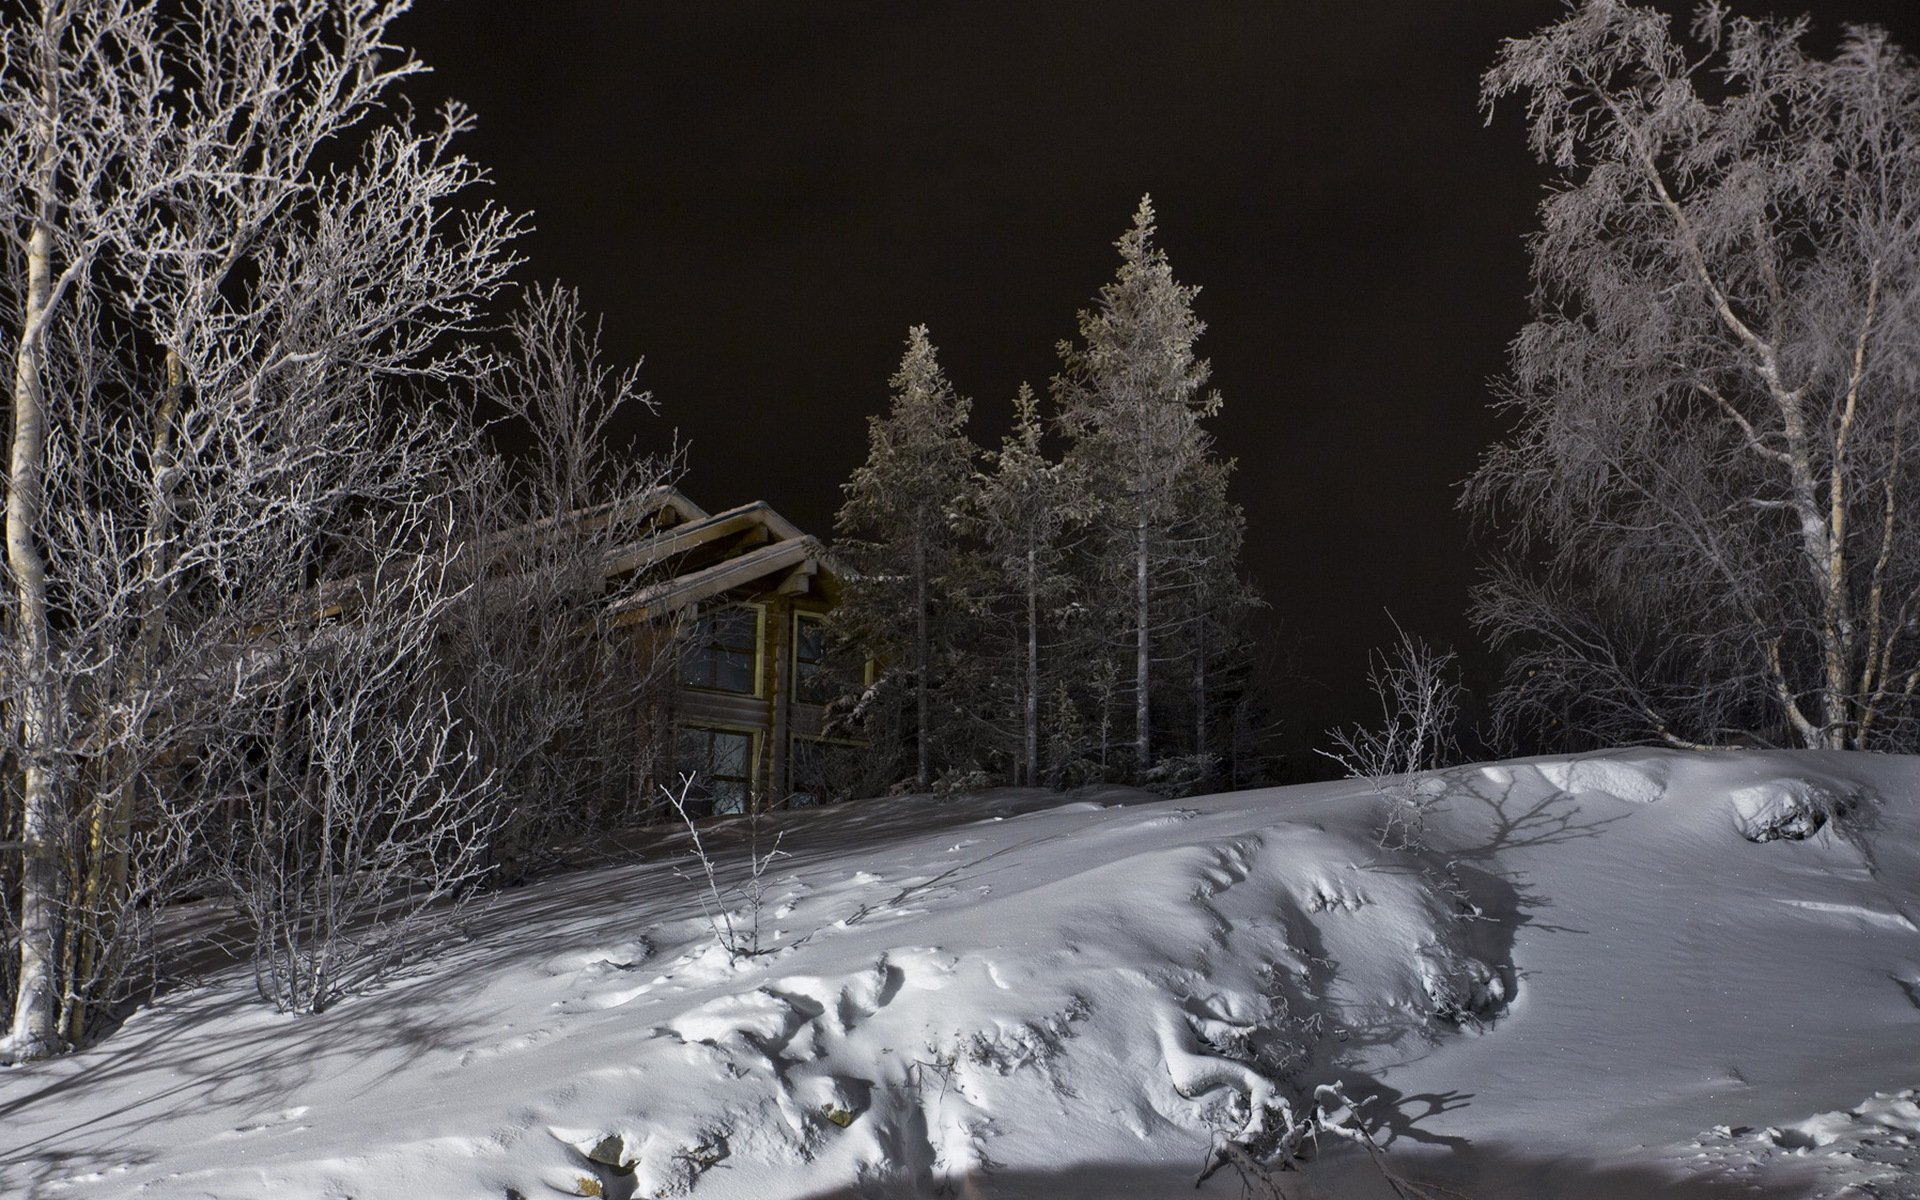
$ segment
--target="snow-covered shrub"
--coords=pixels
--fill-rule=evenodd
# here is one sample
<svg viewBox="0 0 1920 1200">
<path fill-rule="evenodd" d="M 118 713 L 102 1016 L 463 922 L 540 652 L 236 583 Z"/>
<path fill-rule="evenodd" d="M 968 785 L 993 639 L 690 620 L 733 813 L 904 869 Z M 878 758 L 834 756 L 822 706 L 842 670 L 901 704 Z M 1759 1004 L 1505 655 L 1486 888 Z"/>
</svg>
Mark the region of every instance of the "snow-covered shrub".
<svg viewBox="0 0 1920 1200">
<path fill-rule="evenodd" d="M 1208 780 L 1216 777 L 1217 756 L 1209 753 L 1182 755 L 1170 755 L 1162 758 L 1141 775 L 1140 786 L 1164 796 L 1175 797 L 1193 795 L 1202 788 Z"/>
<path fill-rule="evenodd" d="M 767 887 L 766 871 L 774 860 L 787 855 L 778 848 L 782 836 L 777 833 L 765 851 L 761 852 L 762 808 L 751 804 L 747 817 L 749 835 L 746 855 L 747 877 L 743 883 L 722 889 L 715 862 L 688 807 L 688 798 L 695 784 L 694 775 L 684 775 L 679 793 L 663 787 L 662 794 L 687 827 L 704 884 L 701 894 L 701 907 L 719 944 L 731 961 L 758 956 L 764 952 L 760 938 L 760 920 L 765 907 Z M 737 896 L 745 907 L 737 918 L 729 904 Z"/>
<path fill-rule="evenodd" d="M 1422 948 L 1418 963 L 1422 985 L 1433 1004 L 1432 1014 L 1436 1019 L 1451 1025 L 1477 1025 L 1497 1014 L 1508 1001 L 1508 988 L 1499 971 L 1487 963 L 1453 948 L 1436 943 Z"/>
<path fill-rule="evenodd" d="M 977 766 L 955 766 L 945 770 L 934 781 L 933 794 L 943 797 L 984 790 L 995 785 L 994 777 L 984 769 Z"/>
<path fill-rule="evenodd" d="M 237 815 L 214 852 L 211 871 L 233 898 L 246 928 L 259 993 L 285 1012 L 319 1012 L 334 999 L 376 979 L 394 962 L 441 939 L 455 910 L 483 877 L 499 810 L 485 802 L 493 779 L 477 763 L 471 736 L 433 670 L 437 622 L 458 596 L 448 591 L 446 571 L 427 556 L 394 552 L 355 582 L 364 597 L 364 611 L 318 626 L 302 614 L 261 636 L 261 650 L 233 664 L 234 693 L 246 697 L 202 751 L 199 765 L 207 784 Z"/>
<path fill-rule="evenodd" d="M 1742 837 L 1756 843 L 1805 840 L 1832 824 L 1837 825 L 1861 809 L 1861 797 L 1853 793 L 1836 790 L 1805 779 L 1784 779 L 1735 790 L 1729 796 Z"/>
<path fill-rule="evenodd" d="M 1445 791 L 1444 783 L 1430 774 L 1457 754 L 1455 734 L 1462 688 L 1458 682 L 1454 653 L 1437 649 L 1397 628 L 1399 639 L 1391 654 L 1376 653 L 1368 678 L 1381 710 L 1381 724 L 1376 728 L 1357 727 L 1335 731 L 1334 748 L 1320 752 L 1344 768 L 1352 778 L 1366 779 L 1388 805 L 1379 840 L 1382 847 L 1415 848 L 1424 845 L 1426 812 Z"/>
</svg>

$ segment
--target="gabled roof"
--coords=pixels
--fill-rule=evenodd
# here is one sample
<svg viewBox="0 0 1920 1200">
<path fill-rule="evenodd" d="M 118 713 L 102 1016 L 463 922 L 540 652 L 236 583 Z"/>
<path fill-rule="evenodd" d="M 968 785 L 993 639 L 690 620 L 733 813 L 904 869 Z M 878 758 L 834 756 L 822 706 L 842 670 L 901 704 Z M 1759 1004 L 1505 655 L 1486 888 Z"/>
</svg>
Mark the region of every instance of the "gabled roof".
<svg viewBox="0 0 1920 1200">
<path fill-rule="evenodd" d="M 648 620 L 665 616 L 712 597 L 775 575 L 781 576 L 776 589 L 788 593 L 805 591 L 825 560 L 824 549 L 816 538 L 804 536 L 779 541 L 683 575 L 646 586 L 612 605 L 612 611 L 621 619 Z"/>
<path fill-rule="evenodd" d="M 760 500 L 715 514 L 686 521 L 611 552 L 605 569 L 609 575 L 620 574 L 653 566 L 721 538 L 758 532 L 760 541 L 785 541 L 805 537 L 799 529 Z"/>
<path fill-rule="evenodd" d="M 664 524 L 677 525 L 706 519 L 710 514 L 687 498 L 675 486 L 659 485 L 631 495 L 534 521 L 496 536 L 496 545 L 506 545 L 516 540 L 543 538 L 558 530 L 577 533 L 602 528 L 618 520 L 641 521 L 652 517 L 656 525 Z"/>
<path fill-rule="evenodd" d="M 777 574 L 782 576 L 770 586 L 787 594 L 803 594 L 823 567 L 830 576 L 839 576 L 819 540 L 807 534 L 760 500 L 711 515 L 672 487 L 661 486 L 627 497 L 533 522 L 488 538 L 472 550 L 490 560 L 502 559 L 515 544 L 598 528 L 618 520 L 643 521 L 651 517 L 654 532 L 609 551 L 601 568 L 608 580 L 643 572 L 653 578 L 610 604 L 611 613 L 624 622 L 658 619 L 714 596 Z M 334 617 L 365 603 L 371 572 L 328 581 L 314 591 L 311 618 Z M 671 578 L 658 578 L 656 567 L 677 571 Z"/>
<path fill-rule="evenodd" d="M 611 610 L 622 621 L 655 620 L 735 589 L 757 584 L 792 595 L 806 592 L 823 568 L 829 576 L 838 575 L 819 540 L 806 534 L 764 502 L 757 501 L 661 528 L 655 533 L 612 551 L 604 568 L 609 577 L 681 565 L 672 578 L 651 580 L 612 603 Z"/>
<path fill-rule="evenodd" d="M 652 518 L 655 527 L 665 526 L 668 531 L 710 521 L 709 513 L 671 486 L 661 485 L 624 497 L 545 518 L 493 534 L 461 547 L 461 553 L 475 555 L 485 564 L 503 559 L 515 548 L 556 536 L 593 530 L 621 520 L 640 522 Z M 357 608 L 366 602 L 367 590 L 374 580 L 374 572 L 366 571 L 321 582 L 312 592 L 309 619 L 327 619 Z M 607 575 L 636 568 L 608 566 Z M 775 519 L 788 530 L 794 528 L 776 515 Z M 649 538 L 632 544 L 639 547 L 655 539 Z"/>
</svg>

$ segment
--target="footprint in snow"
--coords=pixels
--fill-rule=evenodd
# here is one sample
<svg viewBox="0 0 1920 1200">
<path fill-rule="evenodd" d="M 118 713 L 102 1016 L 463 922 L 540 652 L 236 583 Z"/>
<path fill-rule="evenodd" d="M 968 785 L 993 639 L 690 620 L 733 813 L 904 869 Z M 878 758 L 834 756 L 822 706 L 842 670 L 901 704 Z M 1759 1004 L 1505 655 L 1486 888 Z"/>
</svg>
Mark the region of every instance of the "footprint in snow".
<svg viewBox="0 0 1920 1200">
<path fill-rule="evenodd" d="M 310 1110 L 310 1106 L 303 1105 L 290 1108 L 254 1119 L 253 1123 L 234 1128 L 223 1136 L 231 1137 L 247 1135 L 273 1129 L 289 1127 L 292 1122 L 297 1121 Z M 296 1131 L 307 1128 L 307 1126 L 302 1125 L 291 1127 Z"/>
<path fill-rule="evenodd" d="M 654 948 L 644 939 L 635 939 L 610 945 L 596 946 L 567 951 L 549 958 L 541 967 L 545 974 L 556 977 L 590 972 L 604 975 L 614 971 L 631 969 L 651 957 Z"/>
</svg>

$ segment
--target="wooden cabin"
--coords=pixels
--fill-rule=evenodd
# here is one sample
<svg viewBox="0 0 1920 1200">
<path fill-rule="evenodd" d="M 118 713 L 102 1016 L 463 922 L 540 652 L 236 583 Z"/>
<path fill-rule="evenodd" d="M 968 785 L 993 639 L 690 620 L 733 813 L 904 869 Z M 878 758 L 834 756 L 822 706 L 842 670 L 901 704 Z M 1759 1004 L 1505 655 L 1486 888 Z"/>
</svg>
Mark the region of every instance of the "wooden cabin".
<svg viewBox="0 0 1920 1200">
<path fill-rule="evenodd" d="M 673 732 L 673 760 L 666 779 L 690 772 L 698 777 L 692 797 L 708 813 L 732 813 L 814 803 L 819 799 L 808 770 L 829 744 L 823 736 L 824 704 L 830 697 L 824 618 L 840 598 L 840 580 L 822 544 L 760 501 L 709 514 L 675 489 L 663 488 L 642 500 L 656 509 L 645 537 L 613 552 L 607 567 L 609 576 L 631 576 L 637 583 L 613 603 L 618 619 L 644 627 L 652 637 L 669 630 L 678 644 L 669 716 Z"/>
</svg>

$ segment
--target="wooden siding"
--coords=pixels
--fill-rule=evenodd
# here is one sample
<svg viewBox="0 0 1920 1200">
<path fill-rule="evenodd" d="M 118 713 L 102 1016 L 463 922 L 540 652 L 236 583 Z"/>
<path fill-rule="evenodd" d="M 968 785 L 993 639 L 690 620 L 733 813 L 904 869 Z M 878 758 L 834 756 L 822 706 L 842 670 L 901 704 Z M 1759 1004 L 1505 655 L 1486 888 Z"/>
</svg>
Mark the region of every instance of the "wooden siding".
<svg viewBox="0 0 1920 1200">
<path fill-rule="evenodd" d="M 826 614 L 838 598 L 839 586 L 820 543 L 759 501 L 710 515 L 689 502 L 671 513 L 681 519 L 615 552 L 608 561 L 608 578 L 629 580 L 627 593 L 610 604 L 617 620 L 634 628 L 636 637 L 657 647 L 663 633 L 684 632 L 697 615 L 735 604 L 752 605 L 758 614 L 752 694 L 678 684 L 671 691 L 669 718 L 675 729 L 698 728 L 755 734 L 751 797 L 756 805 L 780 805 L 787 798 L 789 744 L 793 736 L 818 737 L 824 725 L 824 707 L 793 698 L 793 642 L 795 613 Z M 663 567 L 673 572 L 671 578 L 647 577 L 649 570 Z"/>
<path fill-rule="evenodd" d="M 826 715 L 822 705 L 800 701 L 793 698 L 793 633 L 796 613 L 824 614 L 830 607 L 820 598 L 800 599 L 770 591 L 722 596 L 719 602 L 752 604 L 759 612 L 754 695 L 681 685 L 673 691 L 673 725 L 757 733 L 753 785 L 755 803 L 771 806 L 783 805 L 788 793 L 788 751 L 791 737 L 819 737 Z"/>
</svg>

